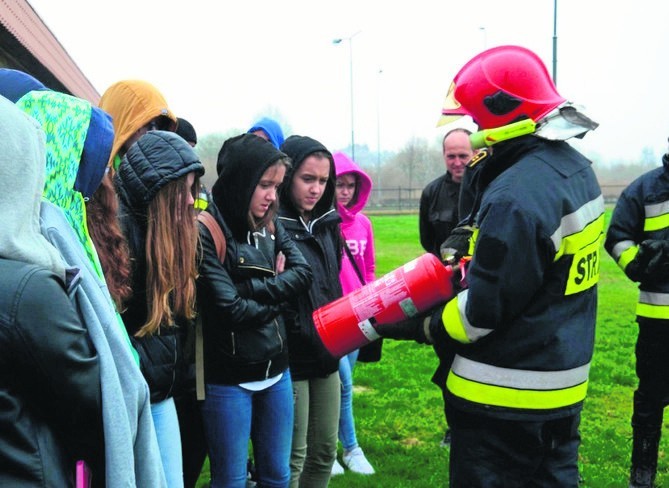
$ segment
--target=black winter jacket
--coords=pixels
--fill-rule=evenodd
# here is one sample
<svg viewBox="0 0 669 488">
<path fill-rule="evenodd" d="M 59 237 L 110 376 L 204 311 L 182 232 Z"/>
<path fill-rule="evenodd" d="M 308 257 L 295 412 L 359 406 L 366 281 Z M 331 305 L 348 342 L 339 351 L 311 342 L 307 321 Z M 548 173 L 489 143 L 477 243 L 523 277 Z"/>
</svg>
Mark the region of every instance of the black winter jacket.
<svg viewBox="0 0 669 488">
<path fill-rule="evenodd" d="M 213 202 L 207 209 L 217 221 L 225 236 L 227 249 L 224 264 L 219 261 L 212 236 L 206 226 L 201 224 L 202 258 L 198 282 L 198 306 L 203 320 L 205 377 L 206 383 L 231 384 L 262 380 L 276 376 L 288 368 L 288 347 L 283 315 L 289 301 L 294 297 L 304 293 L 311 283 L 312 276 L 310 266 L 275 217 L 273 233 L 267 225 L 250 233 L 249 210 L 257 188 L 266 196 L 275 190 L 262 177 L 270 167 L 275 171 L 282 171 L 285 167 L 281 160 L 287 157 L 270 143 L 252 134 L 244 134 L 227 140 L 220 151 L 217 166 L 219 177 L 212 189 Z M 286 259 L 283 273 L 275 274 L 276 256 L 281 251 Z"/>
<path fill-rule="evenodd" d="M 304 293 L 311 282 L 311 268 L 280 223 L 276 221 L 276 232 L 271 234 L 267 228 L 248 236 L 249 242 L 240 242 L 234 239 L 215 205 L 210 204 L 207 210 L 215 217 L 226 238 L 226 255 L 224 265 L 219 261 L 212 236 L 207 228 L 201 223 L 202 258 L 198 283 L 198 303 L 203 322 L 205 381 L 209 383 L 230 384 L 261 380 L 275 376 L 288 368 L 288 345 L 283 315 L 287 304 L 294 296 Z M 275 257 L 280 250 L 286 257 L 285 271 L 278 276 L 275 272 Z"/>
<path fill-rule="evenodd" d="M 317 141 L 303 136 L 290 136 L 282 146 L 282 150 L 292 158 L 293 166 L 290 172 L 286 174 L 281 190 L 281 203 L 280 220 L 311 266 L 314 280 L 308 292 L 298 295 L 293 302 L 293 313 L 286 316 L 290 353 L 290 365 L 292 378 L 297 381 L 328 376 L 338 370 L 339 359 L 332 356 L 325 347 L 317 331 L 312 317 L 313 311 L 341 297 L 342 291 L 339 276 L 344 243 L 340 228 L 341 218 L 334 208 L 335 186 L 336 179 L 334 164 L 331 156 L 330 174 L 323 194 L 311 212 L 311 220 L 305 224 L 291 198 L 293 176 L 307 157 L 316 151 L 329 153 L 325 147 Z"/>
<path fill-rule="evenodd" d="M 100 372 L 97 355 L 68 298 L 65 286 L 57 276 L 43 268 L 16 261 L 0 259 L 0 385 L 0 486 L 43 487 L 61 487 L 74 486 L 74 467 L 77 459 L 86 459 L 98 473 L 104 473 L 104 446 L 103 441 Z M 76 286 L 76 278 L 70 286 Z"/>
<path fill-rule="evenodd" d="M 425 251 L 440 257 L 440 247 L 459 222 L 458 209 L 458 204 L 460 189 L 460 184 L 453 181 L 450 173 L 447 172 L 431 182 L 423 189 L 420 200 L 419 217 L 419 226 L 420 242 Z"/>
<path fill-rule="evenodd" d="M 133 295 L 122 315 L 125 326 L 140 357 L 140 367 L 149 386 L 152 404 L 176 395 L 182 383 L 186 368 L 183 358 L 182 343 L 187 329 L 190 325 L 186 319 L 176 317 L 176 326 L 161 325 L 159 333 L 139 338 L 134 335 L 146 323 L 147 315 L 145 244 L 147 223 L 146 214 L 148 204 L 166 184 L 192 172 L 201 175 L 204 169 L 193 149 L 178 134 L 162 131 L 152 131 L 144 135 L 131 147 L 123 158 L 115 177 L 115 183 L 120 205 L 119 215 L 124 233 L 127 238 L 133 263 Z"/>
</svg>

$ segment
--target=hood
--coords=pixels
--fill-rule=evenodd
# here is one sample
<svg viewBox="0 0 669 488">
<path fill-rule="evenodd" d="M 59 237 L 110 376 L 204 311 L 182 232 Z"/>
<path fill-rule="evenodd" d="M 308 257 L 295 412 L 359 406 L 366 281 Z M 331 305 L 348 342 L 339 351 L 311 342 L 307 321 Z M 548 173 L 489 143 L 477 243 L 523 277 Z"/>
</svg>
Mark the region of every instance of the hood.
<svg viewBox="0 0 669 488">
<path fill-rule="evenodd" d="M 352 205 L 347 208 L 337 203 L 337 208 L 341 216 L 355 215 L 360 212 L 366 205 L 371 194 L 372 186 L 372 180 L 364 171 L 343 152 L 336 152 L 333 156 L 336 174 L 337 177 L 347 173 L 354 173 L 357 177 L 358 185 L 357 194 Z"/>
<path fill-rule="evenodd" d="M 333 158 L 330 152 L 323 144 L 316 140 L 306 136 L 292 135 L 284 142 L 280 149 L 292 160 L 292 167 L 287 171 L 282 185 L 280 191 L 281 207 L 284 208 L 294 215 L 300 214 L 291 200 L 292 180 L 294 174 L 309 155 L 315 152 L 322 151 L 329 155 L 330 163 L 330 175 L 324 193 L 314 208 L 312 214 L 312 220 L 321 216 L 330 209 L 334 207 L 335 199 L 335 188 L 336 178 Z"/>
<path fill-rule="evenodd" d="M 39 212 L 45 178 L 44 164 L 45 160 L 45 136 L 38 123 L 24 113 L 9 100 L 0 96 L 0 165 L 0 201 L 3 208 L 12 210 L 2 212 L 0 231 L 0 257 L 35 264 L 51 270 L 64 279 L 66 270 L 60 254 L 40 233 Z"/>
<path fill-rule="evenodd" d="M 250 201 L 258 183 L 266 170 L 279 159 L 287 156 L 277 149 L 270 142 L 251 134 L 247 133 L 229 139 L 225 141 L 219 153 L 217 162 L 218 178 L 212 189 L 213 201 L 236 238 L 241 240 L 249 230 L 247 218 Z"/>
<path fill-rule="evenodd" d="M 177 117 L 177 126 L 175 132 L 188 142 L 194 145 L 197 145 L 197 135 L 195 130 L 192 124 L 187 120 L 183 118 Z"/>
<path fill-rule="evenodd" d="M 48 89 L 44 84 L 30 75 L 21 71 L 5 68 L 0 68 L 0 94 L 15 104 L 22 96 L 31 91 L 35 90 L 39 91 Z"/>
<path fill-rule="evenodd" d="M 156 117 L 161 116 L 167 117 L 174 123 L 172 129 L 176 128 L 177 119 L 173 112 L 169 109 L 166 100 L 156 87 L 147 82 L 139 80 L 123 80 L 111 85 L 102 96 L 99 103 L 100 108 L 112 116 L 115 136 L 109 163 L 110 167 L 115 157 L 124 143 L 140 128 Z"/>
<path fill-rule="evenodd" d="M 166 184 L 194 171 L 199 177 L 204 173 L 204 167 L 193 149 L 182 137 L 172 132 L 155 130 L 146 133 L 133 145 L 124 156 L 114 178 L 119 198 L 123 205 L 136 216 L 140 217 L 144 216 L 149 203 Z"/>
<path fill-rule="evenodd" d="M 93 194 L 100 184 L 105 171 L 113 139 L 113 132 L 109 115 L 94 107 L 87 101 L 55 91 L 33 91 L 23 96 L 16 105 L 39 122 L 46 132 L 46 181 L 44 189 L 44 197 L 64 211 L 67 220 L 79 239 L 96 271 L 102 276 L 97 254 L 90 238 L 86 221 L 85 200 Z"/>
<path fill-rule="evenodd" d="M 263 117 L 254 123 L 250 129 L 246 132 L 250 133 L 261 130 L 266 134 L 272 144 L 278 149 L 284 142 L 284 134 L 278 122 L 273 119 L 267 117 Z"/>
</svg>

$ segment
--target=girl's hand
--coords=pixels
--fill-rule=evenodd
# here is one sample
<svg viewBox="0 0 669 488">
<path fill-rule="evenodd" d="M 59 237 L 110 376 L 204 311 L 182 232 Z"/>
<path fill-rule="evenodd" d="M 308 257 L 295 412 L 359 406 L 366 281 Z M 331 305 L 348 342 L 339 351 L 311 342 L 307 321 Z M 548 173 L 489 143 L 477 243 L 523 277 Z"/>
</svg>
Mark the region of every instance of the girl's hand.
<svg viewBox="0 0 669 488">
<path fill-rule="evenodd" d="M 275 271 L 277 275 L 283 272 L 285 268 L 285 263 L 286 259 L 284 254 L 280 251 L 279 251 L 276 257 L 275 267 Z"/>
</svg>

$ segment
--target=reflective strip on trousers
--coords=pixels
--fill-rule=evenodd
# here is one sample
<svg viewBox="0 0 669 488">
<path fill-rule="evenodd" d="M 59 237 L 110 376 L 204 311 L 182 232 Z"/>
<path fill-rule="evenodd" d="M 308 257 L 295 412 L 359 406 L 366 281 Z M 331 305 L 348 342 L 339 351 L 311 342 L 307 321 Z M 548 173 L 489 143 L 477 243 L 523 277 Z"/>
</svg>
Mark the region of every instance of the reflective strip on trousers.
<svg viewBox="0 0 669 488">
<path fill-rule="evenodd" d="M 669 294 L 656 292 L 641 291 L 636 309 L 636 315 L 643 317 L 654 319 L 669 319 Z"/>
</svg>

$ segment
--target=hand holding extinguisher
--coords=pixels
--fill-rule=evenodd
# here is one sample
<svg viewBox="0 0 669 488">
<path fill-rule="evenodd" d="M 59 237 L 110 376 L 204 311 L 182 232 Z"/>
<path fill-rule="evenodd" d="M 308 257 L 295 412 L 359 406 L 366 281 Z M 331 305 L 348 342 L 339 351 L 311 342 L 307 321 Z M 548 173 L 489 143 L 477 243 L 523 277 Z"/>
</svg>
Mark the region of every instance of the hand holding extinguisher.
<svg viewBox="0 0 669 488">
<path fill-rule="evenodd" d="M 316 329 L 324 345 L 334 357 L 340 357 L 382 336 L 392 337 L 390 329 L 395 330 L 403 323 L 408 327 L 416 326 L 418 320 L 434 307 L 445 303 L 454 296 L 453 276 L 458 266 L 444 264 L 433 254 L 424 254 L 382 277 L 314 311 L 313 318 Z M 396 327 L 392 328 L 388 325 L 395 323 Z"/>
</svg>

